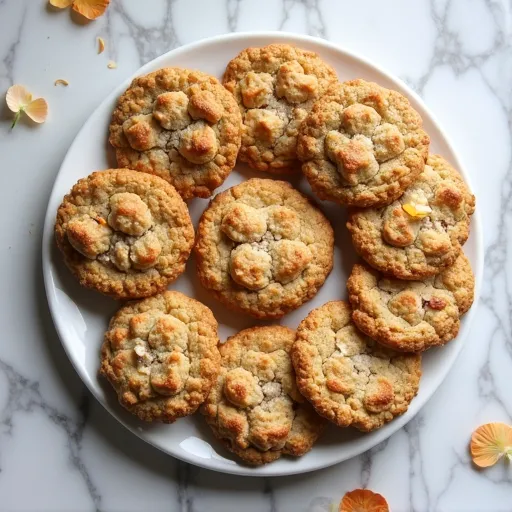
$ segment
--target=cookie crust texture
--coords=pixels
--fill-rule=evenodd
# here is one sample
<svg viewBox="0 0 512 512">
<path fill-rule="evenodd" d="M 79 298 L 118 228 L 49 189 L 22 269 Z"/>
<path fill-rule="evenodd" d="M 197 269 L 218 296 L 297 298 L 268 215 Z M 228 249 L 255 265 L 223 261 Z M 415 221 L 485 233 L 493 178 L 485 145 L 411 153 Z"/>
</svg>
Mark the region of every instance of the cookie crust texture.
<svg viewBox="0 0 512 512">
<path fill-rule="evenodd" d="M 395 417 L 406 412 L 410 403 L 417 393 L 421 375 L 421 355 L 398 353 L 380 345 L 357 330 L 351 320 L 351 309 L 349 303 L 342 301 L 332 301 L 314 310 L 300 323 L 291 353 L 299 390 L 321 416 L 341 427 L 353 426 L 366 433 L 381 427 Z"/>
<path fill-rule="evenodd" d="M 215 189 L 222 184 L 234 167 L 241 140 L 241 116 L 236 102 L 216 78 L 199 71 L 177 68 L 163 68 L 149 74 L 135 78 L 130 86 L 119 99 L 110 124 L 110 142 L 116 150 L 117 165 L 156 175 L 170 182 L 185 199 L 196 197 L 209 197 Z"/>
<path fill-rule="evenodd" d="M 198 301 L 176 291 L 167 291 L 152 297 L 126 304 L 111 319 L 101 351 L 101 374 L 106 377 L 117 393 L 121 405 L 142 420 L 150 422 L 155 421 L 171 423 L 182 417 L 192 414 L 203 403 L 216 379 L 220 363 L 218 347 L 217 323 L 211 311 Z"/>
<path fill-rule="evenodd" d="M 329 221 L 311 201 L 286 182 L 254 178 L 233 187 L 217 195 L 204 212 L 199 223 L 195 251 L 197 259 L 197 270 L 201 283 L 219 300 L 232 309 L 246 313 L 258 318 L 278 318 L 295 309 L 315 295 L 332 269 L 334 237 Z"/>
<path fill-rule="evenodd" d="M 295 339 L 295 331 L 282 326 L 266 326 L 246 329 L 231 337 L 220 347 L 221 357 L 221 369 L 216 383 L 202 409 L 204 415 L 214 434 L 226 448 L 233 452 L 247 464 L 257 466 L 276 460 L 283 455 L 301 456 L 309 451 L 324 429 L 325 421 L 314 412 L 312 408 L 298 392 L 289 352 Z"/>
<path fill-rule="evenodd" d="M 273 44 L 265 47 L 249 48 L 244 50 L 227 65 L 222 84 L 234 95 L 243 116 L 242 143 L 239 155 L 240 161 L 248 163 L 253 169 L 273 173 L 287 173 L 299 171 L 300 167 L 296 154 L 297 138 L 299 127 L 316 100 L 322 96 L 329 86 L 337 78 L 334 70 L 319 57 L 316 53 L 285 44 Z"/>
<path fill-rule="evenodd" d="M 355 264 L 347 283 L 349 298 L 353 311 L 352 318 L 357 327 L 366 334 L 380 343 L 395 350 L 411 352 L 422 351 L 434 346 L 443 345 L 450 341 L 458 334 L 460 326 L 460 318 L 470 307 L 474 298 L 474 277 L 469 261 L 462 252 L 453 265 L 437 275 L 420 281 L 405 281 L 387 277 L 365 264 Z"/>
<path fill-rule="evenodd" d="M 298 142 L 298 156 L 303 162 L 302 169 L 316 195 L 321 199 L 326 199 L 341 204 L 361 207 L 378 206 L 389 204 L 399 197 L 408 186 L 412 184 L 424 169 L 429 147 L 429 137 L 422 128 L 422 119 L 405 97 L 396 91 L 385 89 L 377 84 L 359 79 L 332 85 L 325 94 L 315 105 L 301 127 Z"/>
<path fill-rule="evenodd" d="M 126 169 L 111 169 L 96 172 L 78 181 L 64 198 L 57 212 L 55 231 L 56 242 L 63 255 L 66 264 L 82 285 L 117 299 L 132 299 L 150 296 L 164 289 L 183 272 L 194 242 L 194 231 L 187 207 L 175 189 L 168 183 L 158 177 Z"/>
<path fill-rule="evenodd" d="M 437 155 L 430 155 L 424 171 L 399 199 L 388 206 L 382 208 L 350 209 L 347 224 L 355 249 L 371 266 L 384 273 L 399 279 L 420 280 L 439 273 L 445 268 L 453 264 L 461 252 L 470 232 L 470 220 L 475 208 L 475 199 L 460 175 L 445 159 Z M 412 216 L 405 210 L 410 207 L 427 209 L 428 213 L 417 217 Z"/>
</svg>

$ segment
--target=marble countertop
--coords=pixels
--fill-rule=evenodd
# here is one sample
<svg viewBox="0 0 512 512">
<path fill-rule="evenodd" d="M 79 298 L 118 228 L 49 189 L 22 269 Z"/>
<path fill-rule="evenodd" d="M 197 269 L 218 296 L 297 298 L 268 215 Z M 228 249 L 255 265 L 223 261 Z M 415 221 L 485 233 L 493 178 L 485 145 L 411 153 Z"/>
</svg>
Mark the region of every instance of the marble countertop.
<svg viewBox="0 0 512 512">
<path fill-rule="evenodd" d="M 0 279 L 3 289 L 0 312 L 3 335 L 0 344 L 0 511 L 115 511 L 270 512 L 322 511 L 352 488 L 365 486 L 386 496 L 392 511 L 512 511 L 512 467 L 501 463 L 487 471 L 476 471 L 469 462 L 468 441 L 473 428 L 488 421 L 512 422 L 512 167 L 511 163 L 512 137 L 512 4 L 503 0 L 361 0 L 354 2 L 331 0 L 113 0 L 105 16 L 88 25 L 77 25 L 68 12 L 51 12 L 43 0 L 0 0 L 0 93 L 16 82 L 26 85 L 35 95 L 47 98 L 51 111 L 48 122 L 39 128 L 23 121 L 11 133 L 10 114 L 5 106 L 0 111 L 1 212 Z M 320 36 L 369 58 L 407 82 L 424 98 L 447 132 L 471 177 L 483 221 L 486 261 L 483 292 L 470 337 L 449 376 L 417 417 L 384 443 L 357 458 L 312 474 L 269 479 L 246 478 L 214 473 L 174 460 L 131 435 L 90 396 L 68 361 L 50 319 L 44 291 L 40 260 L 43 217 L 54 178 L 71 142 L 92 111 L 111 90 L 143 64 L 170 49 L 209 36 L 233 31 L 282 30 Z M 101 35 L 108 44 L 104 54 L 97 56 L 96 37 Z M 65 89 L 53 86 L 56 78 L 67 78 L 71 85 Z M 107 69 L 108 60 L 117 61 L 118 69 Z"/>
</svg>

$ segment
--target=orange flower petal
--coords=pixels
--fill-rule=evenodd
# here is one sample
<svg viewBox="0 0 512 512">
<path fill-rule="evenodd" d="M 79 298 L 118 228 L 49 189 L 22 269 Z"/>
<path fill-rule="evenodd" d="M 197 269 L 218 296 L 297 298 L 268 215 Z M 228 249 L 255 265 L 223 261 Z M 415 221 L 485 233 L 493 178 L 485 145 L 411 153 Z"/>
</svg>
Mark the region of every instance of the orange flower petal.
<svg viewBox="0 0 512 512">
<path fill-rule="evenodd" d="M 17 112 L 21 109 L 27 106 L 32 100 L 32 94 L 24 87 L 20 85 L 12 85 L 8 90 L 6 94 L 6 102 L 9 109 L 13 112 Z"/>
<path fill-rule="evenodd" d="M 339 508 L 339 512 L 389 512 L 388 504 L 383 496 L 366 489 L 356 489 L 345 494 L 340 503 Z"/>
<path fill-rule="evenodd" d="M 42 123 L 46 120 L 48 113 L 48 106 L 46 100 L 42 98 L 39 98 L 34 100 L 25 108 L 25 112 L 34 122 L 38 123 Z"/>
<path fill-rule="evenodd" d="M 72 9 L 77 12 L 89 20 L 93 20 L 104 14 L 105 11 L 109 4 L 110 0 L 74 0 Z"/>
<path fill-rule="evenodd" d="M 98 54 L 102 54 L 105 49 L 105 42 L 103 38 L 102 37 L 98 37 Z"/>
<path fill-rule="evenodd" d="M 506 455 L 512 459 L 512 427 L 503 423 L 496 422 L 482 425 L 475 430 L 472 435 L 470 447 L 473 461 L 478 467 L 488 467 L 494 465 L 502 456 Z"/>
<path fill-rule="evenodd" d="M 68 86 L 69 84 L 69 82 L 67 80 L 63 79 L 58 79 L 54 82 L 54 86 L 60 85 L 64 86 Z"/>
<path fill-rule="evenodd" d="M 73 2 L 73 0 L 49 0 L 50 5 L 57 8 L 65 8 L 70 6 Z"/>
</svg>

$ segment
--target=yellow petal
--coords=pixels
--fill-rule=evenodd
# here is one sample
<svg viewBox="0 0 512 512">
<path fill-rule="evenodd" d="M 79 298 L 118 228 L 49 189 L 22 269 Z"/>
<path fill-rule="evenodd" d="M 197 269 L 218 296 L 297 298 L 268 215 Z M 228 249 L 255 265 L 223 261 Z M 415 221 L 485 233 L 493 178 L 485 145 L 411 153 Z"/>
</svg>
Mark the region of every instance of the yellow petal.
<svg viewBox="0 0 512 512">
<path fill-rule="evenodd" d="M 411 217 L 421 219 L 425 217 L 430 214 L 432 210 L 429 206 L 420 204 L 407 203 L 402 205 L 403 210 L 411 216 Z"/>
<path fill-rule="evenodd" d="M 99 37 L 98 38 L 98 54 L 104 53 L 103 52 L 105 48 L 105 42 L 103 38 Z"/>
<path fill-rule="evenodd" d="M 512 451 L 512 427 L 503 423 L 496 422 L 482 425 L 475 430 L 472 435 L 470 447 L 473 461 L 478 467 L 488 467 L 493 465 L 504 455 L 511 457 Z"/>
<path fill-rule="evenodd" d="M 113 61 L 109 61 L 109 63 L 107 65 L 108 68 L 111 69 L 116 69 L 117 67 L 117 63 Z"/>
<path fill-rule="evenodd" d="M 27 106 L 32 100 L 32 94 L 24 87 L 20 85 L 12 85 L 8 90 L 6 94 L 6 102 L 9 109 L 13 112 L 17 112 L 21 109 Z"/>
<path fill-rule="evenodd" d="M 73 0 L 49 0 L 50 5 L 57 8 L 65 8 L 70 6 L 73 2 Z"/>
<path fill-rule="evenodd" d="M 48 106 L 46 100 L 42 98 L 39 98 L 34 100 L 25 108 L 25 112 L 34 122 L 38 123 L 42 123 L 46 120 L 48 113 Z"/>
<path fill-rule="evenodd" d="M 55 86 L 59 85 L 68 86 L 69 84 L 69 82 L 67 80 L 63 79 L 57 79 L 54 83 Z"/>
<path fill-rule="evenodd" d="M 389 512 L 388 504 L 383 496 L 366 489 L 356 489 L 345 494 L 340 503 L 339 508 L 339 512 Z"/>
<path fill-rule="evenodd" d="M 109 4 L 110 0 L 74 0 L 72 9 L 77 12 L 89 20 L 93 20 L 97 18 L 102 15 L 105 11 Z"/>
</svg>

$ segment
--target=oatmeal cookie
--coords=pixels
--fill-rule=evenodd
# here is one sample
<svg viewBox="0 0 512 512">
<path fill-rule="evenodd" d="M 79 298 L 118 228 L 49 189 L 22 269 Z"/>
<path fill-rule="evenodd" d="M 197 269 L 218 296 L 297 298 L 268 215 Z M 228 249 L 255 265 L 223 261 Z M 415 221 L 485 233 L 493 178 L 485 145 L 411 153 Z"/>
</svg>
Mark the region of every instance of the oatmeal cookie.
<svg viewBox="0 0 512 512">
<path fill-rule="evenodd" d="M 299 456 L 309 451 L 323 430 L 325 423 L 298 392 L 289 352 L 295 339 L 295 332 L 289 328 L 278 326 L 248 328 L 228 339 L 220 348 L 221 356 L 221 367 L 217 381 L 203 407 L 202 412 L 217 438 L 230 450 L 250 465 L 259 465 L 276 460 L 283 454 Z"/>
<path fill-rule="evenodd" d="M 291 172 L 300 169 L 296 154 L 297 135 L 299 127 L 314 103 L 336 79 L 336 72 L 313 52 L 283 44 L 274 44 L 261 48 L 249 48 L 243 51 L 228 64 L 222 83 L 236 98 L 243 116 L 242 144 L 238 158 L 258 170 L 276 173 Z"/>
<path fill-rule="evenodd" d="M 301 127 L 298 142 L 298 156 L 304 162 L 302 169 L 317 197 L 341 204 L 363 207 L 387 205 L 398 198 L 423 170 L 428 153 L 429 137 L 422 129 L 422 120 L 406 98 L 398 92 L 386 89 L 374 83 L 361 80 L 333 84 L 323 97 L 315 105 Z"/>
<path fill-rule="evenodd" d="M 407 410 L 410 403 L 417 393 L 421 374 L 421 355 L 398 353 L 380 345 L 356 329 L 351 320 L 351 309 L 348 303 L 341 301 L 332 301 L 314 310 L 299 325 L 296 341 L 292 348 L 291 355 L 296 374 L 299 391 L 308 399 L 319 414 L 341 427 L 353 426 L 366 432 L 379 428 Z"/>
<path fill-rule="evenodd" d="M 82 285 L 118 299 L 131 299 L 149 296 L 162 290 L 183 272 L 194 242 L 194 231 L 186 205 L 173 187 L 158 177 L 126 169 L 116 169 L 96 172 L 79 181 L 65 197 L 58 210 L 55 228 L 56 243 L 64 255 L 65 262 Z"/>
<path fill-rule="evenodd" d="M 420 281 L 406 281 L 386 277 L 367 265 L 355 264 L 347 283 L 350 302 L 353 309 L 352 319 L 359 329 L 380 343 L 396 350 L 411 352 L 422 351 L 434 346 L 443 345 L 454 338 L 458 333 L 460 325 L 460 316 L 466 312 L 473 302 L 474 290 L 474 278 L 469 261 L 462 252 L 453 265 L 437 275 Z"/>
<path fill-rule="evenodd" d="M 234 167 L 241 139 L 241 115 L 234 99 L 215 78 L 201 72 L 178 68 L 164 68 L 155 72 L 136 78 L 119 100 L 110 124 L 110 143 L 115 147 L 118 165 L 156 175 L 170 182 L 185 199 L 196 197 L 209 197 L 214 189 L 221 185 Z"/>
<path fill-rule="evenodd" d="M 144 421 L 160 421 L 170 424 L 177 419 L 194 413 L 206 398 L 215 381 L 220 365 L 220 357 L 218 346 L 217 323 L 211 311 L 201 303 L 178 292 L 167 291 L 155 296 L 127 304 L 118 311 L 111 320 L 102 345 L 100 373 L 107 378 L 116 391 L 121 405 Z"/>
<path fill-rule="evenodd" d="M 430 155 L 424 171 L 417 180 L 398 200 L 383 208 L 350 209 L 347 225 L 356 250 L 370 265 L 384 273 L 400 279 L 420 280 L 438 273 L 454 263 L 469 235 L 470 218 L 475 208 L 475 200 L 459 173 L 439 155 Z"/>
<path fill-rule="evenodd" d="M 327 219 L 307 198 L 286 182 L 263 179 L 252 179 L 218 194 L 203 214 L 199 223 L 197 240 L 195 248 L 198 274 L 202 284 L 229 307 L 260 318 L 277 318 L 294 309 L 314 296 L 332 269 L 333 257 L 333 231 Z"/>
</svg>

